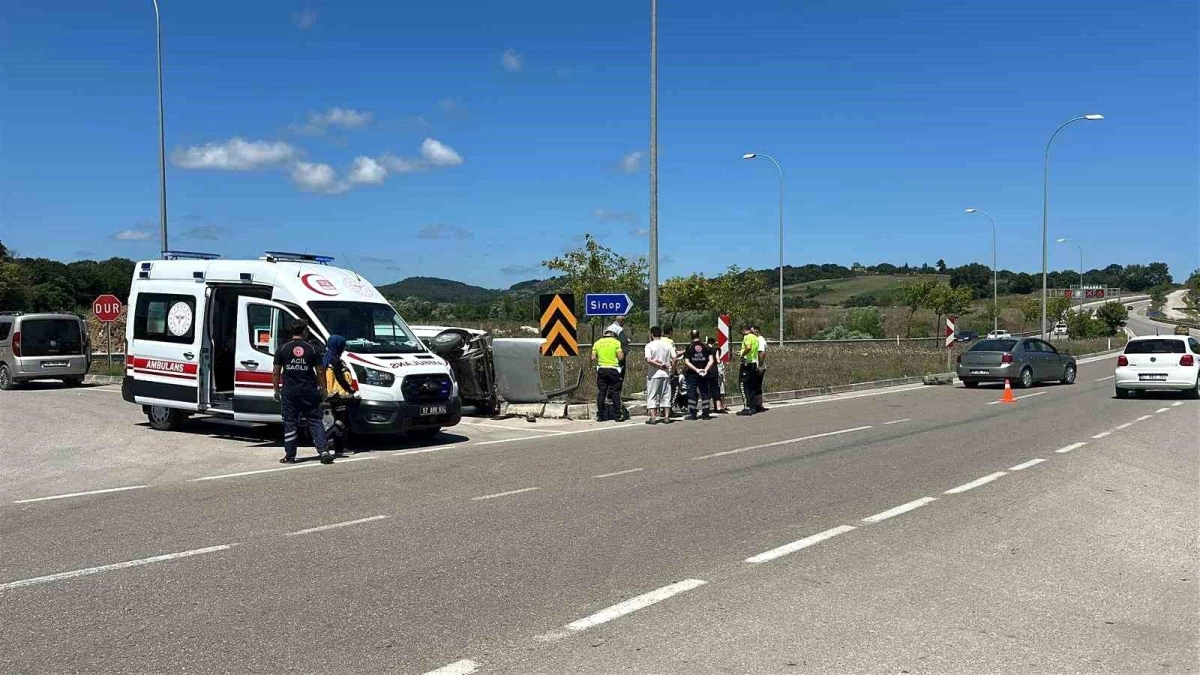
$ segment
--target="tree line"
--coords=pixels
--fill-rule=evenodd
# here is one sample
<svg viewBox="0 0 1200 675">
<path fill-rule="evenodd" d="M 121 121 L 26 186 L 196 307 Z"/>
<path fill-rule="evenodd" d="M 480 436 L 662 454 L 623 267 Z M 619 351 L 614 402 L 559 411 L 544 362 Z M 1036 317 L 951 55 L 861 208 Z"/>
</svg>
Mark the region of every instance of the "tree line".
<svg viewBox="0 0 1200 675">
<path fill-rule="evenodd" d="M 72 312 L 83 314 L 89 312 L 95 298 L 109 292 L 127 303 L 135 265 L 133 260 L 116 257 L 101 261 L 84 260 L 68 263 L 42 258 L 18 258 L 0 242 L 0 311 L 49 312 Z"/>
</svg>

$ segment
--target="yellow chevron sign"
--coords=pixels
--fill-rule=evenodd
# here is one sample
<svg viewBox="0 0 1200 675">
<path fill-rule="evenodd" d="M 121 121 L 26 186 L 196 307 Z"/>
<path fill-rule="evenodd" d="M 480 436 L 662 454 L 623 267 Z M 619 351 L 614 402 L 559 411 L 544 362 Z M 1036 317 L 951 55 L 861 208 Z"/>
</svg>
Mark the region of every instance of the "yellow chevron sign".
<svg viewBox="0 0 1200 675">
<path fill-rule="evenodd" d="M 577 336 L 577 320 L 574 309 L 574 295 L 569 293 L 543 295 L 539 297 L 541 335 L 543 339 L 541 354 L 553 356 L 577 356 L 579 352 Z"/>
</svg>

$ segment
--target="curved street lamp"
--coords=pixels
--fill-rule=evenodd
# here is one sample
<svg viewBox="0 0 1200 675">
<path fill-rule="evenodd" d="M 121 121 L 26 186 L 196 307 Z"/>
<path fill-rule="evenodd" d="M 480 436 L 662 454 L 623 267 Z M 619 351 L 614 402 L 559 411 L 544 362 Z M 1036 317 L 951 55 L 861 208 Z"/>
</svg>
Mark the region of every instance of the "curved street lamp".
<svg viewBox="0 0 1200 675">
<path fill-rule="evenodd" d="M 1097 121 L 1105 119 L 1101 114 L 1088 114 L 1069 119 L 1058 127 L 1048 140 L 1045 148 L 1044 163 L 1044 178 L 1042 252 L 1042 279 L 1043 283 L 1042 290 L 1041 337 L 1045 338 L 1047 334 L 1047 308 L 1048 252 L 1047 248 L 1048 230 L 1048 178 L 1050 151 L 1051 145 L 1059 132 L 1070 124 L 1081 121 Z"/>
<path fill-rule="evenodd" d="M 994 219 L 987 212 L 974 208 L 966 208 L 965 213 L 970 214 L 979 213 L 987 217 L 991 223 L 992 227 L 993 279 L 993 320 L 993 332 L 998 331 L 998 278 L 996 252 L 996 227 Z"/>
<path fill-rule="evenodd" d="M 743 160 L 752 160 L 760 156 L 770 160 L 778 170 L 780 182 L 779 207 L 779 335 L 779 346 L 783 347 L 784 333 L 784 222 L 783 208 L 784 186 L 784 175 L 780 164 L 775 158 L 764 153 L 752 153 L 743 154 Z"/>
<path fill-rule="evenodd" d="M 1068 237 L 1062 237 L 1057 239 L 1057 243 L 1070 243 L 1076 246 L 1079 252 L 1080 260 L 1079 272 L 1080 276 L 1080 307 L 1082 311 L 1083 299 L 1084 272 L 1083 255 L 1083 250 L 1081 245 L 1076 241 Z"/>
</svg>

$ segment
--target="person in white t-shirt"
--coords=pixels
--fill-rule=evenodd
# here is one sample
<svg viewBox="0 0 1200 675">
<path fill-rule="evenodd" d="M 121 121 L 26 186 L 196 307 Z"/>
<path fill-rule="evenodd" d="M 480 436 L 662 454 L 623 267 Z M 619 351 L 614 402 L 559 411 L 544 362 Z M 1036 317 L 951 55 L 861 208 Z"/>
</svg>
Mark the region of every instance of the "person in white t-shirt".
<svg viewBox="0 0 1200 675">
<path fill-rule="evenodd" d="M 646 423 L 652 425 L 660 422 L 660 414 L 662 423 L 671 423 L 669 412 L 671 403 L 670 398 L 670 372 L 674 355 L 672 347 L 662 340 L 661 327 L 655 326 L 650 329 L 651 341 L 646 345 L 644 353 L 647 364 L 647 406 L 649 417 Z"/>
<path fill-rule="evenodd" d="M 765 412 L 766 409 L 763 404 L 763 382 L 765 374 L 766 364 L 766 354 L 768 344 L 766 338 L 762 335 L 759 327 L 755 325 L 750 328 L 757 338 L 759 351 L 758 351 L 755 412 Z"/>
</svg>

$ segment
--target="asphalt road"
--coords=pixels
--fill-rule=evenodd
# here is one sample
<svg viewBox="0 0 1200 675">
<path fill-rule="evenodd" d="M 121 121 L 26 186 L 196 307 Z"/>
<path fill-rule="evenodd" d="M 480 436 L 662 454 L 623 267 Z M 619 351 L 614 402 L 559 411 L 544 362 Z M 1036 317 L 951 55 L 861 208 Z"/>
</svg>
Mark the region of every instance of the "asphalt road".
<svg viewBox="0 0 1200 675">
<path fill-rule="evenodd" d="M 383 447 L 329 467 L 313 463 L 280 470 L 271 438 L 223 438 L 208 427 L 161 435 L 139 426 L 133 408 L 102 392 L 37 391 L 19 399 L 5 392 L 0 422 L 26 445 L 36 467 L 0 483 L 0 672 L 505 672 L 1188 671 L 1196 668 L 1200 463 L 1195 442 L 1200 404 L 1168 396 L 1119 401 L 1112 397 L 1112 357 L 1080 366 L 1078 384 L 1019 391 L 1016 404 L 997 404 L 999 388 L 909 387 L 779 406 L 761 416 L 659 426 L 567 422 L 530 431 L 521 421 L 472 426 L 428 448 Z M 122 486 L 136 489 L 44 499 Z M 64 405 L 66 395 L 88 404 Z"/>
<path fill-rule="evenodd" d="M 1158 322 L 1147 317 L 1146 313 L 1149 307 L 1149 300 L 1131 303 L 1135 310 L 1130 311 L 1126 326 L 1137 335 L 1151 335 L 1160 334 L 1169 335 L 1173 334 L 1174 324 Z M 1189 331 L 1192 336 L 1200 338 L 1200 330 L 1193 329 Z"/>
</svg>

